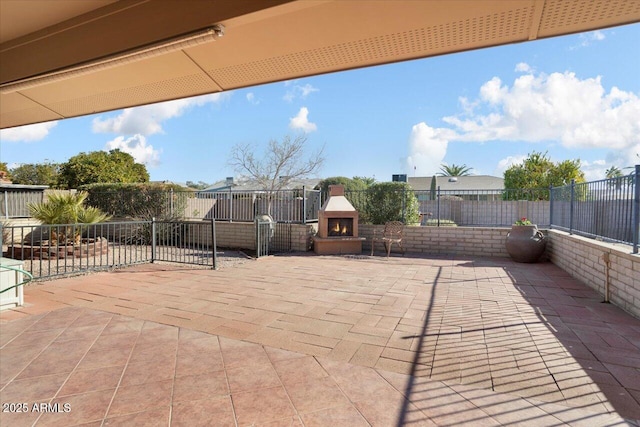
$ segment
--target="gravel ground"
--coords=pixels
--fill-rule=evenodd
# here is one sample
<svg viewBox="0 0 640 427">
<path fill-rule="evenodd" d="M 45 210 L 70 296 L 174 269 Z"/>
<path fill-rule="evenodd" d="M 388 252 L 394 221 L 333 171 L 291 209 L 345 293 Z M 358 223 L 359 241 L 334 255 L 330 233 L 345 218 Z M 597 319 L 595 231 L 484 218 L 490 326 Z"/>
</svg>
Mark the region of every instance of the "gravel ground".
<svg viewBox="0 0 640 427">
<path fill-rule="evenodd" d="M 92 257 L 62 259 L 56 260 L 24 260 L 22 268 L 32 273 L 37 280 L 47 280 L 74 275 L 90 274 L 97 271 L 108 271 L 126 267 L 133 264 L 141 264 L 148 263 L 151 258 L 151 246 L 123 246 L 110 244 L 108 255 Z M 156 254 L 156 258 L 163 259 L 154 261 L 155 264 L 178 266 L 182 268 L 210 269 L 212 265 L 211 253 L 188 249 L 178 248 L 159 247 Z M 216 254 L 217 269 L 232 268 L 252 260 L 250 256 L 239 250 L 219 248 Z"/>
</svg>

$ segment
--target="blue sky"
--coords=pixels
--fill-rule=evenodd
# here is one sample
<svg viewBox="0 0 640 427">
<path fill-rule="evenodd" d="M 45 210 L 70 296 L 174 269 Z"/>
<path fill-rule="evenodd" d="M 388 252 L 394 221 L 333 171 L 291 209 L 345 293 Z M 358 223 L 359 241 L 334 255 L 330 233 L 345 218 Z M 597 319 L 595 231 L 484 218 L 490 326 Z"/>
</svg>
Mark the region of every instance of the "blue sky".
<svg viewBox="0 0 640 427">
<path fill-rule="evenodd" d="M 269 140 L 304 134 L 309 154 L 324 147 L 325 163 L 318 176 L 364 176 L 387 182 L 396 172 L 416 176 L 432 176 L 442 163 L 472 166 L 472 173 L 502 176 L 504 170 L 533 151 L 547 152 L 552 160 L 579 159 L 588 180 L 601 179 L 609 166 L 627 167 L 640 162 L 640 24 L 592 32 L 318 76 L 221 93 L 0 131 L 0 160 L 12 166 L 23 163 L 64 162 L 77 153 L 120 148 L 146 164 L 152 180 L 212 182 L 240 174 L 227 164 L 232 145 L 250 143 L 262 152 Z"/>
</svg>

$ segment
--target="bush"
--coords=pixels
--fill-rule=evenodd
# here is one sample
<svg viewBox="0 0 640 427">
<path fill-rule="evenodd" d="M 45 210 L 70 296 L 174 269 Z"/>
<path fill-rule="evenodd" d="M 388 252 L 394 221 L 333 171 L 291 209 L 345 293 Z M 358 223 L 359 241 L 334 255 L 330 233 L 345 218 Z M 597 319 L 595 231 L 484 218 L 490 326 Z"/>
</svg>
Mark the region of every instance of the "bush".
<svg viewBox="0 0 640 427">
<path fill-rule="evenodd" d="M 402 182 L 388 182 L 384 183 L 374 183 L 366 192 L 366 202 L 361 215 L 363 222 L 369 222 L 373 224 L 384 224 L 390 221 L 401 221 L 407 224 L 414 224 L 419 223 L 419 203 L 415 194 L 409 184 Z"/>
<path fill-rule="evenodd" d="M 193 197 L 193 191 L 174 184 L 146 183 L 112 183 L 110 184 L 92 184 L 81 187 L 88 193 L 87 203 L 100 209 L 114 216 L 148 220 L 154 217 L 158 219 L 175 219 L 184 217 L 188 197 Z"/>
</svg>

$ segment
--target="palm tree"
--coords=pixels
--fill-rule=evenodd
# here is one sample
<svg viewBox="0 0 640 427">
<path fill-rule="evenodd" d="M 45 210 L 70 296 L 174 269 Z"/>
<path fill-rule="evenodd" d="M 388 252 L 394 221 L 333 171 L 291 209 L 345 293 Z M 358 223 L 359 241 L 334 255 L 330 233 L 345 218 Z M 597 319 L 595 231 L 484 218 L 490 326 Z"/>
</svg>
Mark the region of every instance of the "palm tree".
<svg viewBox="0 0 640 427">
<path fill-rule="evenodd" d="M 70 193 L 64 192 L 54 192 L 49 194 L 47 202 L 37 203 L 32 203 L 28 205 L 29 210 L 32 217 L 39 220 L 44 224 L 53 225 L 66 225 L 51 232 L 51 241 L 58 241 L 63 244 L 79 241 L 82 228 L 69 224 L 87 224 L 103 222 L 109 219 L 109 216 L 101 211 L 97 208 L 83 205 L 89 193 L 83 192 Z"/>
<path fill-rule="evenodd" d="M 470 175 L 470 172 L 473 168 L 467 166 L 466 164 L 460 165 L 453 164 L 450 166 L 442 164 L 440 170 L 443 171 L 437 175 L 444 176 L 466 176 Z"/>
<path fill-rule="evenodd" d="M 607 179 L 616 178 L 622 177 L 623 175 L 621 170 L 615 166 L 611 166 L 610 168 L 606 170 L 606 177 Z"/>
</svg>

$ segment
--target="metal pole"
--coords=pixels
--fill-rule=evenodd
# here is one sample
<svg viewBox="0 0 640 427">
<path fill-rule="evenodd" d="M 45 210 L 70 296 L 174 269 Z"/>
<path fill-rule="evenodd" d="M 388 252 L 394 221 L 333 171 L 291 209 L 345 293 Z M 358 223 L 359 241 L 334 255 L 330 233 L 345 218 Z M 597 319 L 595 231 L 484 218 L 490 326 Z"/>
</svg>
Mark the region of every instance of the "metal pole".
<svg viewBox="0 0 640 427">
<path fill-rule="evenodd" d="M 173 218 L 174 214 L 174 197 L 173 199 L 174 192 L 172 187 L 170 190 L 170 217 Z"/>
<path fill-rule="evenodd" d="M 571 180 L 570 201 L 570 211 L 569 216 L 570 214 L 569 223 L 569 234 L 573 234 L 573 224 L 575 193 L 575 179 Z"/>
<path fill-rule="evenodd" d="M 640 165 L 635 165 L 634 186 L 635 184 L 634 193 L 634 200 L 632 213 L 633 227 L 633 253 L 636 254 L 638 253 L 640 240 Z"/>
<path fill-rule="evenodd" d="M 553 225 L 553 187 L 551 184 L 549 187 L 549 228 L 551 229 Z"/>
<path fill-rule="evenodd" d="M 305 224 L 306 226 L 307 220 L 307 199 L 306 186 L 303 185 L 302 189 L 303 195 L 303 204 L 302 208 L 303 212 L 303 224 Z"/>
<path fill-rule="evenodd" d="M 215 219 L 211 217 L 212 242 L 213 258 L 213 269 L 216 270 L 217 268 L 217 245 L 216 238 L 215 223 Z"/>
<path fill-rule="evenodd" d="M 440 224 L 440 197 L 441 193 L 440 186 L 438 186 L 437 189 L 437 225 L 439 228 Z"/>
<path fill-rule="evenodd" d="M 402 191 L 402 222 L 405 223 L 406 223 L 406 188 L 407 187 L 403 186 Z"/>
<path fill-rule="evenodd" d="M 155 260 L 156 256 L 156 243 L 157 245 L 156 238 L 156 222 L 155 217 L 152 217 L 151 222 L 152 245 L 151 252 L 151 262 L 152 264 Z"/>
</svg>

